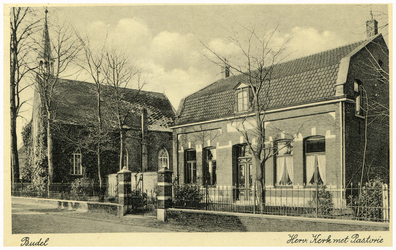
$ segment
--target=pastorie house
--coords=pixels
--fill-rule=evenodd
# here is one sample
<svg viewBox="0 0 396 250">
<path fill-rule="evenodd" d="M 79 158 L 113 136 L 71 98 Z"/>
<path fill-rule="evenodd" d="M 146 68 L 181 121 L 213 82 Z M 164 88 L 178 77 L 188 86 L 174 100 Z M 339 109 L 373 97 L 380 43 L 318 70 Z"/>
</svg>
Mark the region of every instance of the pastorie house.
<svg viewBox="0 0 396 250">
<path fill-rule="evenodd" d="M 263 191 L 266 205 L 277 204 L 292 206 L 306 206 L 310 199 L 283 199 L 290 195 L 306 197 L 303 193 L 313 191 L 317 184 L 323 184 L 340 194 L 333 196 L 334 207 L 345 206 L 345 189 L 349 184 L 360 182 L 362 164 L 365 152 L 366 166 L 371 168 L 371 173 L 384 174 L 377 169 L 381 167 L 389 169 L 389 131 L 387 121 L 373 117 L 375 112 L 367 108 L 376 104 L 389 108 L 389 92 L 387 83 L 383 82 L 379 71 L 388 72 L 389 58 L 387 46 L 381 34 L 377 34 L 377 22 L 371 19 L 367 24 L 367 39 L 351 44 L 301 58 L 275 65 L 273 69 L 271 84 L 264 90 L 272 102 L 266 111 L 265 132 L 265 145 L 273 149 L 278 149 L 273 157 L 265 162 Z M 223 78 L 192 94 L 183 99 L 177 113 L 173 133 L 173 168 L 174 178 L 181 184 L 193 183 L 207 188 L 221 190 L 215 194 L 232 193 L 232 197 L 227 197 L 236 203 L 249 198 L 249 194 L 255 189 L 256 171 L 246 139 L 240 131 L 249 131 L 252 145 L 258 142 L 254 137 L 255 125 L 253 108 L 250 104 L 252 93 L 243 74 Z M 286 192 L 290 190 L 299 190 L 299 192 Z M 284 190 L 282 194 L 273 191 Z"/>
</svg>

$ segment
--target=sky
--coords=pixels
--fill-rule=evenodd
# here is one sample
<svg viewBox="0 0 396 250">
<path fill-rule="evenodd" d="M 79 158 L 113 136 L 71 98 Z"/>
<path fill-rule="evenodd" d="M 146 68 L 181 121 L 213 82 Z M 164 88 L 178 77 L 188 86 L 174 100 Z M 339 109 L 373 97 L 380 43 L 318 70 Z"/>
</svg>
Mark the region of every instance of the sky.
<svg viewBox="0 0 396 250">
<path fill-rule="evenodd" d="M 236 32 L 242 41 L 246 40 L 245 28 L 254 29 L 259 33 L 273 30 L 276 26 L 276 31 L 271 39 L 274 47 L 289 40 L 284 53 L 286 61 L 366 39 L 365 22 L 371 18 L 370 9 L 381 27 L 388 23 L 388 5 L 350 4 L 315 5 L 301 4 L 296 5 L 284 4 L 280 5 L 270 4 L 184 5 L 180 4 L 122 5 L 95 5 L 79 6 L 43 4 L 36 6 L 38 12 L 44 14 L 44 6 L 48 6 L 49 24 L 62 23 L 68 24 L 81 34 L 88 37 L 93 46 L 98 45 L 105 41 L 107 45 L 124 53 L 129 57 L 133 66 L 141 71 L 141 78 L 145 83 L 143 90 L 165 93 L 176 110 L 181 99 L 189 95 L 223 77 L 222 69 L 219 65 L 212 62 L 213 56 L 203 45 L 220 54 L 231 57 L 239 53 L 237 45 L 229 38 Z M 31 107 L 28 103 L 23 110 L 25 118 L 18 121 L 18 131 L 31 117 Z M 69 78 L 93 82 L 88 75 L 80 74 Z M 31 101 L 33 95 L 31 90 L 27 90 L 22 97 Z M 137 79 L 130 81 L 129 88 L 137 87 Z M 388 40 L 388 32 L 385 28 L 380 30 Z"/>
</svg>

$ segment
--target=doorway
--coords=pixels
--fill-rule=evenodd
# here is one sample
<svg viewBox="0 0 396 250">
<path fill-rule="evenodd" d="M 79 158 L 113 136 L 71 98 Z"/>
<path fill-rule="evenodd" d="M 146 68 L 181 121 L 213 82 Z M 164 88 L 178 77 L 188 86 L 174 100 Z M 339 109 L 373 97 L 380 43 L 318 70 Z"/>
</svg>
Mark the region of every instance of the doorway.
<svg viewBox="0 0 396 250">
<path fill-rule="evenodd" d="M 253 169 L 252 168 L 252 159 L 251 155 L 247 149 L 247 145 L 235 145 L 233 151 L 234 155 L 233 174 L 233 200 L 248 200 L 250 196 L 252 184 L 253 183 L 252 178 Z"/>
</svg>

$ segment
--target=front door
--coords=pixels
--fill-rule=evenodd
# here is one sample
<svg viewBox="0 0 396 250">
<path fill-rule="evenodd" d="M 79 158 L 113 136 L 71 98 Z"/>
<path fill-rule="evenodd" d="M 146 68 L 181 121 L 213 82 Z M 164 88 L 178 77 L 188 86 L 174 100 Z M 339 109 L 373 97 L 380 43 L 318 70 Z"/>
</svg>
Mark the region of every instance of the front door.
<svg viewBox="0 0 396 250">
<path fill-rule="evenodd" d="M 249 199 L 250 192 L 252 185 L 252 158 L 248 157 L 242 157 L 238 159 L 238 163 L 235 170 L 234 170 L 237 176 L 236 175 L 235 182 L 233 183 L 234 189 L 234 199 L 237 200 L 245 199 L 245 200 Z"/>
</svg>

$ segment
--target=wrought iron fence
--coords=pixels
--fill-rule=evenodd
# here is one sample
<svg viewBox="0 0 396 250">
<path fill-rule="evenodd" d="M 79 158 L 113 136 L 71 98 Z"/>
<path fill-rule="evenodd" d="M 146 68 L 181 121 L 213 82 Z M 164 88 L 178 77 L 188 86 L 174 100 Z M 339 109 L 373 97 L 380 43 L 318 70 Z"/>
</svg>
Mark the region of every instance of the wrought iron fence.
<svg viewBox="0 0 396 250">
<path fill-rule="evenodd" d="M 31 183 L 15 183 L 11 192 L 11 196 L 28 197 L 45 198 L 52 199 L 73 200 L 90 201 L 103 202 L 107 202 L 118 203 L 116 195 L 108 195 L 111 193 L 107 190 L 112 190 L 115 188 L 107 183 L 103 183 L 101 188 L 98 184 L 88 184 L 81 188 L 72 188 L 73 183 L 52 183 L 49 187 L 44 185 L 41 189 L 39 188 L 34 188 Z"/>
<path fill-rule="evenodd" d="M 341 189 L 334 186 L 289 186 L 265 187 L 263 191 L 259 192 L 254 186 L 250 188 L 240 188 L 229 186 L 207 187 L 202 187 L 187 185 L 183 187 L 174 187 L 173 207 L 177 208 L 235 212 L 247 213 L 310 217 L 359 220 L 385 222 L 389 222 L 390 217 L 389 206 L 389 189 L 386 184 L 379 186 L 368 186 L 352 185 L 347 188 Z"/>
</svg>

